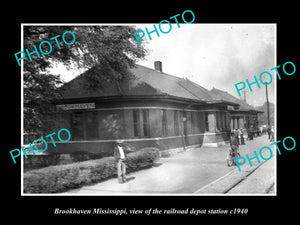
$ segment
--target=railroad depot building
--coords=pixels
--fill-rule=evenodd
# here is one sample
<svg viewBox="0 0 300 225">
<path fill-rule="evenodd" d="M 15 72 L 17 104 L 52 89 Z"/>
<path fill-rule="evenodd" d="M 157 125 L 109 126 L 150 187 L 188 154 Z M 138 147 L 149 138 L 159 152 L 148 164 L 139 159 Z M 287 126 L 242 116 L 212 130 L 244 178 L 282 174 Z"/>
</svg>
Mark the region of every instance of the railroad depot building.
<svg viewBox="0 0 300 225">
<path fill-rule="evenodd" d="M 66 143 L 57 142 L 54 151 L 62 153 L 70 153 L 78 151 L 84 151 L 94 153 L 112 153 L 115 145 L 115 140 L 122 140 L 138 149 L 146 147 L 157 147 L 161 152 L 178 151 L 191 147 L 200 146 L 217 147 L 228 142 L 228 132 L 232 129 L 253 127 L 257 126 L 257 114 L 261 113 L 242 101 L 223 91 L 216 89 L 208 90 L 189 80 L 170 75 L 162 72 L 162 62 L 156 61 L 154 69 L 138 65 L 130 70 L 132 75 L 121 82 L 105 81 L 105 74 L 98 75 L 104 77 L 103 82 L 97 85 L 89 84 L 86 78 L 92 73 L 101 73 L 101 69 L 97 69 L 97 66 L 80 75 L 61 87 L 62 98 L 54 102 L 56 113 L 51 115 L 55 122 L 55 131 L 66 127 L 71 133 L 72 137 L 70 141 Z"/>
</svg>

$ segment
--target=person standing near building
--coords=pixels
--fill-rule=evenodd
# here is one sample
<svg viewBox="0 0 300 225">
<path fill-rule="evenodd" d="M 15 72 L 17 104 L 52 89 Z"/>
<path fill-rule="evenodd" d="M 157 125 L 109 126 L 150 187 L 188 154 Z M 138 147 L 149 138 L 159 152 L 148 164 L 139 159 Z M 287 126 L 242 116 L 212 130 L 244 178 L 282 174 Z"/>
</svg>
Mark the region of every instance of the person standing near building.
<svg viewBox="0 0 300 225">
<path fill-rule="evenodd" d="M 238 136 L 236 135 L 236 131 L 232 131 L 234 132 L 231 132 L 230 145 L 232 150 L 235 152 L 238 150 L 239 146 Z"/>
<path fill-rule="evenodd" d="M 248 130 L 247 129 L 248 133 L 248 137 L 247 140 L 250 139 L 248 140 L 253 140 L 253 126 L 252 124 Z"/>
<path fill-rule="evenodd" d="M 123 142 L 121 141 L 116 141 L 116 146 L 114 150 L 114 155 L 115 159 L 117 162 L 117 169 L 118 179 L 119 183 L 123 183 L 126 182 L 126 166 L 125 164 L 126 154 L 124 150 Z"/>
<path fill-rule="evenodd" d="M 272 126 L 270 132 L 270 142 L 274 142 L 274 126 Z"/>
<path fill-rule="evenodd" d="M 267 127 L 268 138 L 270 141 L 271 137 L 271 126 L 269 124 Z"/>
<path fill-rule="evenodd" d="M 244 134 L 243 135 L 243 131 L 240 127 L 239 131 L 240 143 L 240 145 L 245 145 Z"/>
<path fill-rule="evenodd" d="M 125 163 L 127 156 L 126 152 L 129 151 L 133 151 L 135 150 L 130 150 L 130 148 L 126 148 L 125 150 L 125 146 L 123 142 L 123 141 L 118 140 L 117 142 L 116 140 L 116 146 L 114 150 L 114 155 L 115 159 L 117 162 L 117 169 L 118 179 L 119 183 L 123 183 L 127 181 L 126 176 L 126 165 Z"/>
<path fill-rule="evenodd" d="M 240 135 L 240 130 L 239 129 L 235 129 L 235 134 L 236 140 L 239 146 L 241 144 Z"/>
</svg>

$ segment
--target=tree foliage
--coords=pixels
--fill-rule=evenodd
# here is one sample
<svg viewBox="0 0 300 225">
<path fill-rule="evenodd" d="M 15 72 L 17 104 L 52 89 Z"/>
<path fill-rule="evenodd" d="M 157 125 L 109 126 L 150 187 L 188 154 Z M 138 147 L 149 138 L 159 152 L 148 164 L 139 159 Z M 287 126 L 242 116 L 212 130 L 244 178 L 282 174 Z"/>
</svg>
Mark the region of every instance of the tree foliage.
<svg viewBox="0 0 300 225">
<path fill-rule="evenodd" d="M 268 121 L 267 116 L 268 118 L 267 109 L 267 102 L 266 102 L 261 106 L 256 107 L 257 110 L 265 112 L 261 114 L 258 114 L 258 119 L 259 125 L 267 125 L 268 123 Z M 274 125 L 275 113 L 275 105 L 271 102 L 269 102 L 269 111 L 270 121 L 270 125 Z"/>
<path fill-rule="evenodd" d="M 30 52 L 34 52 L 34 44 L 39 50 L 39 44 L 43 41 L 49 41 L 52 45 L 52 51 L 48 55 L 44 55 L 39 52 L 40 56 L 39 58 L 36 53 L 31 55 L 32 61 L 26 56 L 23 60 L 24 66 L 24 126 L 25 132 L 43 132 L 47 127 L 46 120 L 43 119 L 50 109 L 49 105 L 54 98 L 59 98 L 58 87 L 62 85 L 63 81 L 59 75 L 53 75 L 49 74 L 48 69 L 57 63 L 63 63 L 69 69 L 73 66 L 79 69 L 89 69 L 97 65 L 102 70 L 106 71 L 105 78 L 117 82 L 130 75 L 128 68 L 133 67 L 138 59 L 142 59 L 146 56 L 147 52 L 143 45 L 138 45 L 133 34 L 138 30 L 132 26 L 24 26 L 24 51 L 26 48 Z M 67 31 L 71 31 L 75 34 L 76 40 L 72 45 L 66 45 L 62 39 L 62 35 Z M 99 82 L 104 78 L 97 73 L 91 73 L 88 79 L 90 79 L 92 84 Z M 69 43 L 73 40 L 73 36 L 66 34 L 64 39 Z M 42 46 L 43 53 L 51 50 L 48 45 L 44 44 Z M 61 49 L 59 49 L 55 40 L 49 39 L 58 35 L 60 35 L 57 40 Z"/>
</svg>

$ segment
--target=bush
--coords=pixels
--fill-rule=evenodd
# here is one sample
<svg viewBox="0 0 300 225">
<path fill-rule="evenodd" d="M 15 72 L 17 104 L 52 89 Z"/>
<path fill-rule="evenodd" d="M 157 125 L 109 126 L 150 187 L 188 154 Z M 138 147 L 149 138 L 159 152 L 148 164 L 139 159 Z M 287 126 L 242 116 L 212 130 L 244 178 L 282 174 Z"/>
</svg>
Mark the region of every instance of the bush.
<svg viewBox="0 0 300 225">
<path fill-rule="evenodd" d="M 52 165 L 56 165 L 59 163 L 61 155 L 60 153 L 54 153 L 50 154 L 46 154 L 32 155 L 28 155 L 26 160 L 25 156 L 24 159 L 24 168 L 25 170 L 29 170 L 41 168 Z"/>
<path fill-rule="evenodd" d="M 99 182 L 117 175 L 116 162 L 114 157 L 106 157 L 100 159 L 92 160 L 64 165 L 58 165 L 36 170 L 34 170 L 24 173 L 24 193 L 54 193 L 67 191 L 67 190 L 81 187 L 81 186 Z M 154 162 L 159 156 L 159 150 L 156 148 L 145 148 L 132 153 L 129 153 L 126 161 L 127 169 L 128 173 L 152 166 Z"/>
<path fill-rule="evenodd" d="M 77 152 L 72 152 L 70 155 L 71 158 L 73 162 L 77 162 L 84 161 L 89 159 L 89 153 L 87 152 L 79 151 L 75 151 Z"/>
</svg>

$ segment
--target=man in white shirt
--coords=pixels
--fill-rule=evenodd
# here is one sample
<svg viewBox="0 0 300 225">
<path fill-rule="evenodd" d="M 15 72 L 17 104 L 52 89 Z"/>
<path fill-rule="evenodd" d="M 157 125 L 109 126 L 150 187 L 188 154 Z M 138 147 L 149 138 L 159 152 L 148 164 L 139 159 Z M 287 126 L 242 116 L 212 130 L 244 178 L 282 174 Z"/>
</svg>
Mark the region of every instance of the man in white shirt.
<svg viewBox="0 0 300 225">
<path fill-rule="evenodd" d="M 118 179 L 119 183 L 123 183 L 126 182 L 126 166 L 124 162 L 127 156 L 126 155 L 123 144 L 123 141 L 116 141 L 116 145 L 117 145 L 114 150 L 114 156 L 117 161 L 117 169 Z"/>
</svg>

